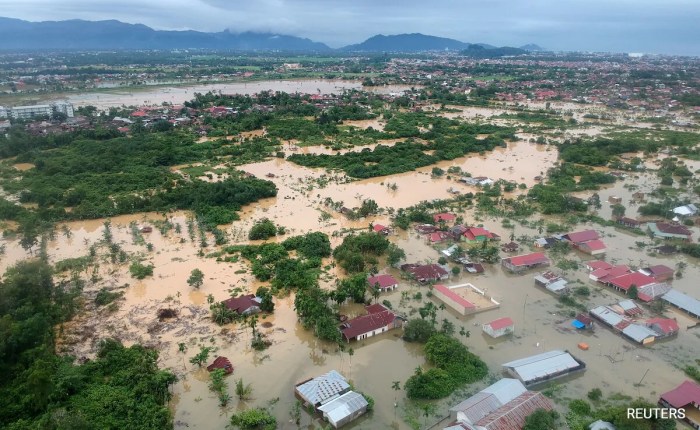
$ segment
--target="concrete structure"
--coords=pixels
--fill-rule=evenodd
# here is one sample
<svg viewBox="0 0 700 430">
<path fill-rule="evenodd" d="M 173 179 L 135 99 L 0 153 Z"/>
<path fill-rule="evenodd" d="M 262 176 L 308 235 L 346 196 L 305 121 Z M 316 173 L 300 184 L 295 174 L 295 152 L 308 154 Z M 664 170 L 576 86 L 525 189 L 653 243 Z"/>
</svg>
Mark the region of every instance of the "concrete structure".
<svg viewBox="0 0 700 430">
<path fill-rule="evenodd" d="M 348 342 L 355 340 L 362 340 L 388 331 L 402 326 L 402 320 L 398 318 L 391 310 L 380 304 L 374 304 L 365 307 L 367 314 L 362 316 L 356 317 L 341 324 L 340 328 L 343 338 Z"/>
<path fill-rule="evenodd" d="M 504 371 L 508 374 L 520 380 L 526 387 L 546 382 L 578 372 L 584 371 L 586 366 L 583 362 L 577 359 L 566 351 L 556 350 L 547 352 L 503 364 Z"/>
<path fill-rule="evenodd" d="M 496 308 L 501 305 L 492 298 L 486 295 L 484 291 L 480 290 L 470 283 L 451 286 L 436 284 L 433 289 L 433 296 L 458 313 L 464 316 Z M 475 298 L 471 301 L 465 297 L 471 295 Z M 479 303 L 476 304 L 477 298 Z"/>
<path fill-rule="evenodd" d="M 341 396 L 318 407 L 318 411 L 322 413 L 324 418 L 336 429 L 356 419 L 360 416 L 367 412 L 368 403 L 362 394 L 353 391 L 349 391 Z"/>
<path fill-rule="evenodd" d="M 295 386 L 295 394 L 303 403 L 305 407 L 312 406 L 316 409 L 320 406 L 333 400 L 350 391 L 350 386 L 342 375 L 334 370 L 320 376 L 303 381 Z"/>
<path fill-rule="evenodd" d="M 659 406 L 666 408 L 684 409 L 686 418 L 683 421 L 695 429 L 700 429 L 700 384 L 690 380 L 686 380 L 676 388 L 666 393 L 662 394 L 658 402 Z"/>
<path fill-rule="evenodd" d="M 490 322 L 482 325 L 482 331 L 492 337 L 496 338 L 510 334 L 514 333 L 514 323 L 512 319 L 508 317 L 504 317 Z"/>
<path fill-rule="evenodd" d="M 450 409 L 450 415 L 454 422 L 444 429 L 459 430 L 489 430 L 518 429 L 523 427 L 526 417 L 538 409 L 553 410 L 552 402 L 540 393 L 528 391 L 522 383 L 516 379 L 504 378 Z"/>
</svg>

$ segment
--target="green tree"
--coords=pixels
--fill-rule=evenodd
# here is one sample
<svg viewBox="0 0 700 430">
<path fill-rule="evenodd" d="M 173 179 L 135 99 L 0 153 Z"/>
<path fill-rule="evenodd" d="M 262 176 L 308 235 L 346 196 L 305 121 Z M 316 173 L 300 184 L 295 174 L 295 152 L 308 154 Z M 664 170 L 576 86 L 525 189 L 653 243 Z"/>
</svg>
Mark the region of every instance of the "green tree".
<svg viewBox="0 0 700 430">
<path fill-rule="evenodd" d="M 233 415 L 232 416 L 230 421 L 233 426 L 243 430 L 275 430 L 277 427 L 277 423 L 276 419 L 268 410 L 261 408 L 257 408 L 255 409 L 249 409 Z"/>
<path fill-rule="evenodd" d="M 425 343 L 436 331 L 434 326 L 429 321 L 422 319 L 411 319 L 404 326 L 404 330 L 403 339 L 409 342 L 416 342 Z"/>
<path fill-rule="evenodd" d="M 195 288 L 200 288 L 203 283 L 204 279 L 204 275 L 202 271 L 200 269 L 196 268 L 191 271 L 191 273 L 187 281 L 188 285 Z"/>
<path fill-rule="evenodd" d="M 212 347 L 208 347 L 200 346 L 200 351 L 194 356 L 189 359 L 190 363 L 198 365 L 200 368 L 207 361 Z"/>
<path fill-rule="evenodd" d="M 533 413 L 526 417 L 525 424 L 522 430 L 556 430 L 557 428 L 556 422 L 559 414 L 555 411 L 548 411 L 544 409 L 536 409 Z"/>
<path fill-rule="evenodd" d="M 251 397 L 253 389 L 251 384 L 245 384 L 242 378 L 241 378 L 236 381 L 235 394 L 238 396 L 239 400 L 249 400 Z"/>
<path fill-rule="evenodd" d="M 263 286 L 258 288 L 255 295 L 261 299 L 260 306 L 259 306 L 261 311 L 270 313 L 274 312 L 274 307 L 275 307 L 272 294 L 269 288 Z"/>
</svg>

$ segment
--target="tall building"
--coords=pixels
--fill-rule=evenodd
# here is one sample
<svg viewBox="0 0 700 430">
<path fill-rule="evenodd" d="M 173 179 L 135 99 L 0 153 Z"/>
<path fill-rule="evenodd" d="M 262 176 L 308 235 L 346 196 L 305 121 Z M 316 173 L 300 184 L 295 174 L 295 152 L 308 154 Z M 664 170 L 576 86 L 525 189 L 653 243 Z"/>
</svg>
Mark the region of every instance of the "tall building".
<svg viewBox="0 0 700 430">
<path fill-rule="evenodd" d="M 55 113 L 62 113 L 70 118 L 74 116 L 74 110 L 72 104 L 68 102 L 55 102 L 51 104 L 24 106 L 17 106 L 8 108 L 0 107 L 0 118 L 7 117 L 11 117 L 15 119 L 30 119 L 41 116 L 50 116 Z"/>
</svg>

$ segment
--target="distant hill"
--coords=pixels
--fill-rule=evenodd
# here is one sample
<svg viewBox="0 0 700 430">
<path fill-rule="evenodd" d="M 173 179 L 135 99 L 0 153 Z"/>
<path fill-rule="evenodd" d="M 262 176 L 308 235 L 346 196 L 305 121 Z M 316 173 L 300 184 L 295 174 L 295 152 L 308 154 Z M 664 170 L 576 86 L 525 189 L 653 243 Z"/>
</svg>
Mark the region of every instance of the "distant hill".
<svg viewBox="0 0 700 430">
<path fill-rule="evenodd" d="M 545 51 L 545 49 L 536 44 L 527 44 L 525 45 L 519 47 L 519 48 L 526 51 Z"/>
<path fill-rule="evenodd" d="M 238 34 L 227 31 L 215 33 L 209 33 L 194 31 L 158 31 L 144 25 L 123 23 L 115 20 L 103 21 L 90 21 L 78 20 L 35 22 L 0 17 L 0 49 L 175 49 L 200 48 L 242 50 L 328 51 L 329 47 L 322 43 L 314 42 L 308 39 L 271 33 L 259 33 L 247 32 Z"/>
<path fill-rule="evenodd" d="M 344 51 L 361 52 L 410 52 L 425 51 L 448 50 L 461 50 L 469 48 L 470 44 L 458 41 L 458 40 L 421 34 L 419 33 L 411 33 L 413 34 L 383 35 L 376 35 L 359 44 L 349 45 L 340 49 Z"/>
</svg>

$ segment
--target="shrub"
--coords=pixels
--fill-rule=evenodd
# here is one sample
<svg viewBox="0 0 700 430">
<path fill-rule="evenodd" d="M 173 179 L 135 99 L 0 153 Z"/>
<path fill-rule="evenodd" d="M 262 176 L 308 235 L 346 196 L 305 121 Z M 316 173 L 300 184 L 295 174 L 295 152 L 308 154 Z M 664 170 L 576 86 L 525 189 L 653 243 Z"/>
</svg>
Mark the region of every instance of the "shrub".
<svg viewBox="0 0 700 430">
<path fill-rule="evenodd" d="M 254 224 L 249 233 L 248 238 L 251 240 L 262 240 L 267 239 L 276 235 L 278 230 L 274 223 L 270 219 L 264 218 Z"/>
<path fill-rule="evenodd" d="M 137 279 L 143 279 L 149 276 L 152 276 L 154 267 L 153 265 L 144 265 L 139 262 L 135 261 L 131 265 L 129 269 L 131 276 Z"/>
<path fill-rule="evenodd" d="M 418 342 L 423 343 L 427 342 L 436 331 L 435 327 L 428 320 L 418 319 L 413 319 L 407 322 L 404 327 L 404 331 L 403 340 L 410 342 Z"/>
</svg>

